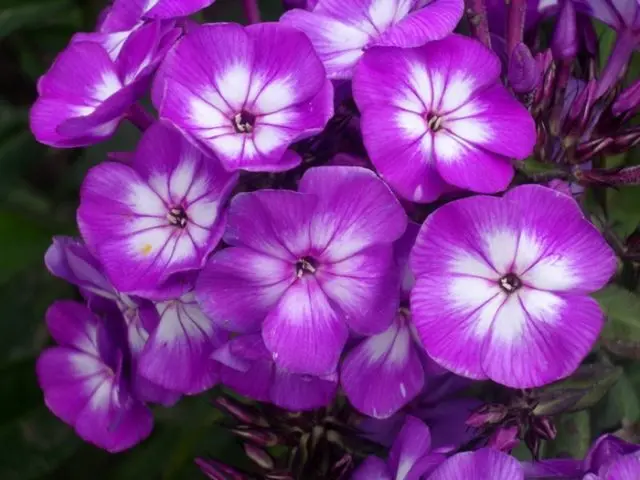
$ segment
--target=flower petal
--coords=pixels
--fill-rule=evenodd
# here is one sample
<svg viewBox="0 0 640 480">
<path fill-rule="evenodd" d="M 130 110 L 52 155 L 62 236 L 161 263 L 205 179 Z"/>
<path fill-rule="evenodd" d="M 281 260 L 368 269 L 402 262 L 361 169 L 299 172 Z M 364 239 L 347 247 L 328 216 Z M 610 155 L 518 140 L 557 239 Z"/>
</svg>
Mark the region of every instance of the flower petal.
<svg viewBox="0 0 640 480">
<path fill-rule="evenodd" d="M 596 342 L 603 324 L 603 315 L 597 303 L 587 296 L 561 296 L 548 292 L 523 287 L 509 298 L 498 310 L 481 353 L 482 367 L 487 376 L 496 382 L 515 388 L 529 388 L 541 386 L 561 379 L 573 373 Z"/>
<path fill-rule="evenodd" d="M 321 254 L 317 256 L 325 261 L 338 262 L 372 245 L 392 242 L 399 238 L 406 228 L 407 220 L 406 214 L 389 188 L 372 171 L 359 167 L 335 166 L 309 168 L 300 181 L 299 192 L 316 195 L 320 200 L 312 219 L 310 232 L 312 247 Z"/>
<path fill-rule="evenodd" d="M 524 475 L 521 467 L 519 463 L 514 457 L 496 450 L 484 448 L 473 452 L 466 452 L 457 454 L 451 457 L 442 464 L 429 478 L 429 480 L 449 480 L 458 478 L 468 480 L 485 480 L 490 477 L 493 480 L 524 480 Z"/>
<path fill-rule="evenodd" d="M 292 411 L 296 411 L 309 410 L 319 408 L 329 405 L 335 396 L 338 386 L 337 375 L 333 375 L 321 377 L 291 373 L 276 366 L 273 384 L 271 388 L 271 401 L 276 405 L 282 408 Z"/>
<path fill-rule="evenodd" d="M 272 353 L 274 360 L 279 367 L 294 373 L 321 375 L 333 373 L 336 369 L 340 355 L 348 337 L 348 330 L 343 321 L 332 308 L 328 299 L 312 275 L 304 275 L 290 286 L 275 308 L 270 311 L 264 323 L 262 332 L 265 344 Z"/>
<path fill-rule="evenodd" d="M 351 404 L 364 414 L 376 418 L 386 418 L 392 415 L 418 395 L 423 388 L 425 374 L 410 332 L 403 319 L 399 317 L 386 331 L 364 339 L 345 356 L 341 368 L 341 385 Z"/>
<path fill-rule="evenodd" d="M 390 472 L 388 467 L 382 459 L 374 456 L 369 456 L 363 461 L 353 473 L 350 480 L 392 480 L 394 478 Z"/>
<path fill-rule="evenodd" d="M 246 248 L 227 248 L 214 254 L 201 272 L 196 285 L 196 296 L 201 307 L 216 325 L 227 330 L 244 333 L 256 332 L 268 314 L 295 280 L 295 267 L 291 264 Z"/>
<path fill-rule="evenodd" d="M 95 315 L 87 308 L 82 304 L 72 301 L 60 300 L 51 305 L 47 311 L 46 316 L 47 327 L 51 335 L 60 346 L 70 347 L 98 358 L 100 356 L 98 344 L 98 321 Z"/>
<path fill-rule="evenodd" d="M 396 472 L 396 479 L 419 480 L 425 472 L 416 472 L 414 467 L 422 457 L 429 453 L 431 446 L 431 436 L 428 427 L 419 419 L 408 414 L 398 435 L 395 440 L 389 455 L 388 463 L 392 471 Z"/>
</svg>

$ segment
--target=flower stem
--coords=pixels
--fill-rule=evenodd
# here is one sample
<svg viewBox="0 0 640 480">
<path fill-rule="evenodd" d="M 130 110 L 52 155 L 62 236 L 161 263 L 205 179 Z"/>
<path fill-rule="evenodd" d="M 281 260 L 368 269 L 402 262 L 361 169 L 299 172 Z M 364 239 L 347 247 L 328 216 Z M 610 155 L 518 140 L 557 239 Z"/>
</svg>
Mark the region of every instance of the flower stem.
<svg viewBox="0 0 640 480">
<path fill-rule="evenodd" d="M 491 42 L 487 16 L 487 12 L 485 2 L 484 0 L 465 0 L 465 10 L 472 34 L 489 48 L 491 48 Z"/>
<path fill-rule="evenodd" d="M 524 26 L 526 13 L 527 1 L 525 0 L 507 0 L 508 6 L 507 35 L 506 33 L 508 59 L 510 57 L 515 47 L 523 40 Z"/>
<path fill-rule="evenodd" d="M 126 118 L 135 126 L 142 132 L 146 131 L 154 122 L 155 120 L 151 114 L 145 110 L 142 106 L 138 104 L 132 105 L 127 113 Z"/>
<path fill-rule="evenodd" d="M 243 0 L 243 9 L 247 20 L 249 24 L 253 24 L 261 22 L 260 12 L 257 4 L 257 0 Z"/>
</svg>

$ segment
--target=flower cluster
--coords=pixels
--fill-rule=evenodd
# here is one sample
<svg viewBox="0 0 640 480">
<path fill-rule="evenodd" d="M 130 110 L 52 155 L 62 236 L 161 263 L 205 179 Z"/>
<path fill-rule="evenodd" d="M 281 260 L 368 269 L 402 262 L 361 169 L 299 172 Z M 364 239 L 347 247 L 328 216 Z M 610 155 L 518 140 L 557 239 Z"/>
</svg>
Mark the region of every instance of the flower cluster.
<svg viewBox="0 0 640 480">
<path fill-rule="evenodd" d="M 542 387 L 573 375 L 597 343 L 605 318 L 591 295 L 609 282 L 617 270 L 617 255 L 573 196 L 516 174 L 528 156 L 563 166 L 589 161 L 611 148 L 628 148 L 636 140 L 618 131 L 637 111 L 640 90 L 636 83 L 620 94 L 617 86 L 636 40 L 636 3 L 582 1 L 513 3 L 507 12 L 499 2 L 451 0 L 325 0 L 297 2 L 277 22 L 197 24 L 187 17 L 212 3 L 205 0 L 118 0 L 104 12 L 95 33 L 77 33 L 38 84 L 39 96 L 30 114 L 33 133 L 40 142 L 60 149 L 90 145 L 109 138 L 125 120 L 142 130 L 134 153 L 114 155 L 88 171 L 81 186 L 77 220 L 80 238 L 56 237 L 44 260 L 51 273 L 79 287 L 82 302 L 58 301 L 47 311 L 47 326 L 57 345 L 43 351 L 36 368 L 47 406 L 85 440 L 114 453 L 132 447 L 151 433 L 153 421 L 150 404 L 172 405 L 184 395 L 197 395 L 219 384 L 258 403 L 282 423 L 279 427 L 225 398 L 219 406 L 242 424 L 233 431 L 246 442 L 245 450 L 268 478 L 294 478 L 290 467 L 297 464 L 296 477 L 317 478 L 514 480 L 548 475 L 621 480 L 638 476 L 640 459 L 628 444 L 616 443 L 620 455 L 597 456 L 605 437 L 584 462 L 552 461 L 524 465 L 507 453 L 525 436 L 532 445 L 555 436 L 549 419 L 532 413 L 536 401 L 514 412 L 497 412 L 480 399 L 456 395 L 479 380 L 511 392 Z M 585 80 L 573 66 L 580 48 L 590 49 L 588 31 L 579 39 L 577 22 L 590 14 L 620 31 L 616 51 L 600 76 Z M 522 37 L 552 10 L 558 16 L 550 48 L 534 54 Z M 634 174 L 583 167 L 571 179 L 591 184 Z M 280 465 L 262 449 L 277 444 L 293 448 L 295 461 Z M 217 462 L 197 460 L 209 478 L 223 478 L 234 470 Z M 391 447 L 388 459 L 352 453 L 370 445 Z M 474 37 L 454 32 L 466 10 Z M 152 115 L 139 103 L 148 94 L 156 111 Z M 509 20 L 499 28 L 487 16 Z M 346 447 L 354 431 L 358 447 Z M 314 468 L 298 464 L 318 459 Z"/>
</svg>

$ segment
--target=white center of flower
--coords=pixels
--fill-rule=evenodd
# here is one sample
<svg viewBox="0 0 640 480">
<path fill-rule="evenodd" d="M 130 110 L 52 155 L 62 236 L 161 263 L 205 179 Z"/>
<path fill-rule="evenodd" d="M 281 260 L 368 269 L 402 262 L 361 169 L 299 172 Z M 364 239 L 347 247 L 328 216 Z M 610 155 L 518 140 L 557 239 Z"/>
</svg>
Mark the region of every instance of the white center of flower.
<svg viewBox="0 0 640 480">
<path fill-rule="evenodd" d="M 252 133 L 255 123 L 256 116 L 248 112 L 243 110 L 235 115 L 232 122 L 236 133 Z"/>
<path fill-rule="evenodd" d="M 296 270 L 296 276 L 299 278 L 306 274 L 314 274 L 316 271 L 316 265 L 314 260 L 310 257 L 304 257 L 296 262 L 295 266 Z"/>
<path fill-rule="evenodd" d="M 179 206 L 171 208 L 167 215 L 167 219 L 169 223 L 182 229 L 185 228 L 188 222 L 188 217 L 183 207 Z"/>
<path fill-rule="evenodd" d="M 522 285 L 522 282 L 519 277 L 512 273 L 509 273 L 501 278 L 499 281 L 500 287 L 507 293 L 512 293 L 519 289 Z"/>
</svg>

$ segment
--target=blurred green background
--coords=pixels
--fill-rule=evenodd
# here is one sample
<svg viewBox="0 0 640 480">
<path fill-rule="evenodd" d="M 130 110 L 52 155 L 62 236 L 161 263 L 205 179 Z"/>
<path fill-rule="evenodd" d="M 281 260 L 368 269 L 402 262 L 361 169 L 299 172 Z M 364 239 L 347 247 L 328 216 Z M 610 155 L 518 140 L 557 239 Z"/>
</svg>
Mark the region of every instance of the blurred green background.
<svg viewBox="0 0 640 480">
<path fill-rule="evenodd" d="M 55 150 L 40 145 L 32 138 L 28 126 L 28 111 L 36 96 L 35 82 L 48 68 L 57 53 L 62 50 L 76 31 L 93 31 L 98 13 L 108 4 L 107 0 L 0 0 L 0 305 L 0 480 L 59 479 L 164 479 L 201 478 L 192 461 L 195 455 L 209 455 L 227 459 L 240 453 L 235 441 L 214 424 L 219 416 L 210 404 L 210 394 L 183 400 L 173 409 L 157 409 L 154 433 L 142 445 L 124 454 L 110 455 L 82 442 L 70 429 L 48 412 L 36 382 L 34 364 L 38 354 L 50 341 L 42 318 L 48 305 L 58 298 L 75 298 L 74 288 L 48 274 L 43 264 L 43 255 L 53 235 L 76 235 L 74 216 L 78 200 L 78 189 L 87 168 L 105 159 L 106 152 L 131 150 L 140 134 L 129 125 L 124 123 L 116 136 L 108 142 L 86 149 Z M 213 6 L 197 15 L 199 21 L 244 21 L 240 0 L 217 0 Z M 276 20 L 281 13 L 280 0 L 259 0 L 264 20 Z"/>
</svg>

